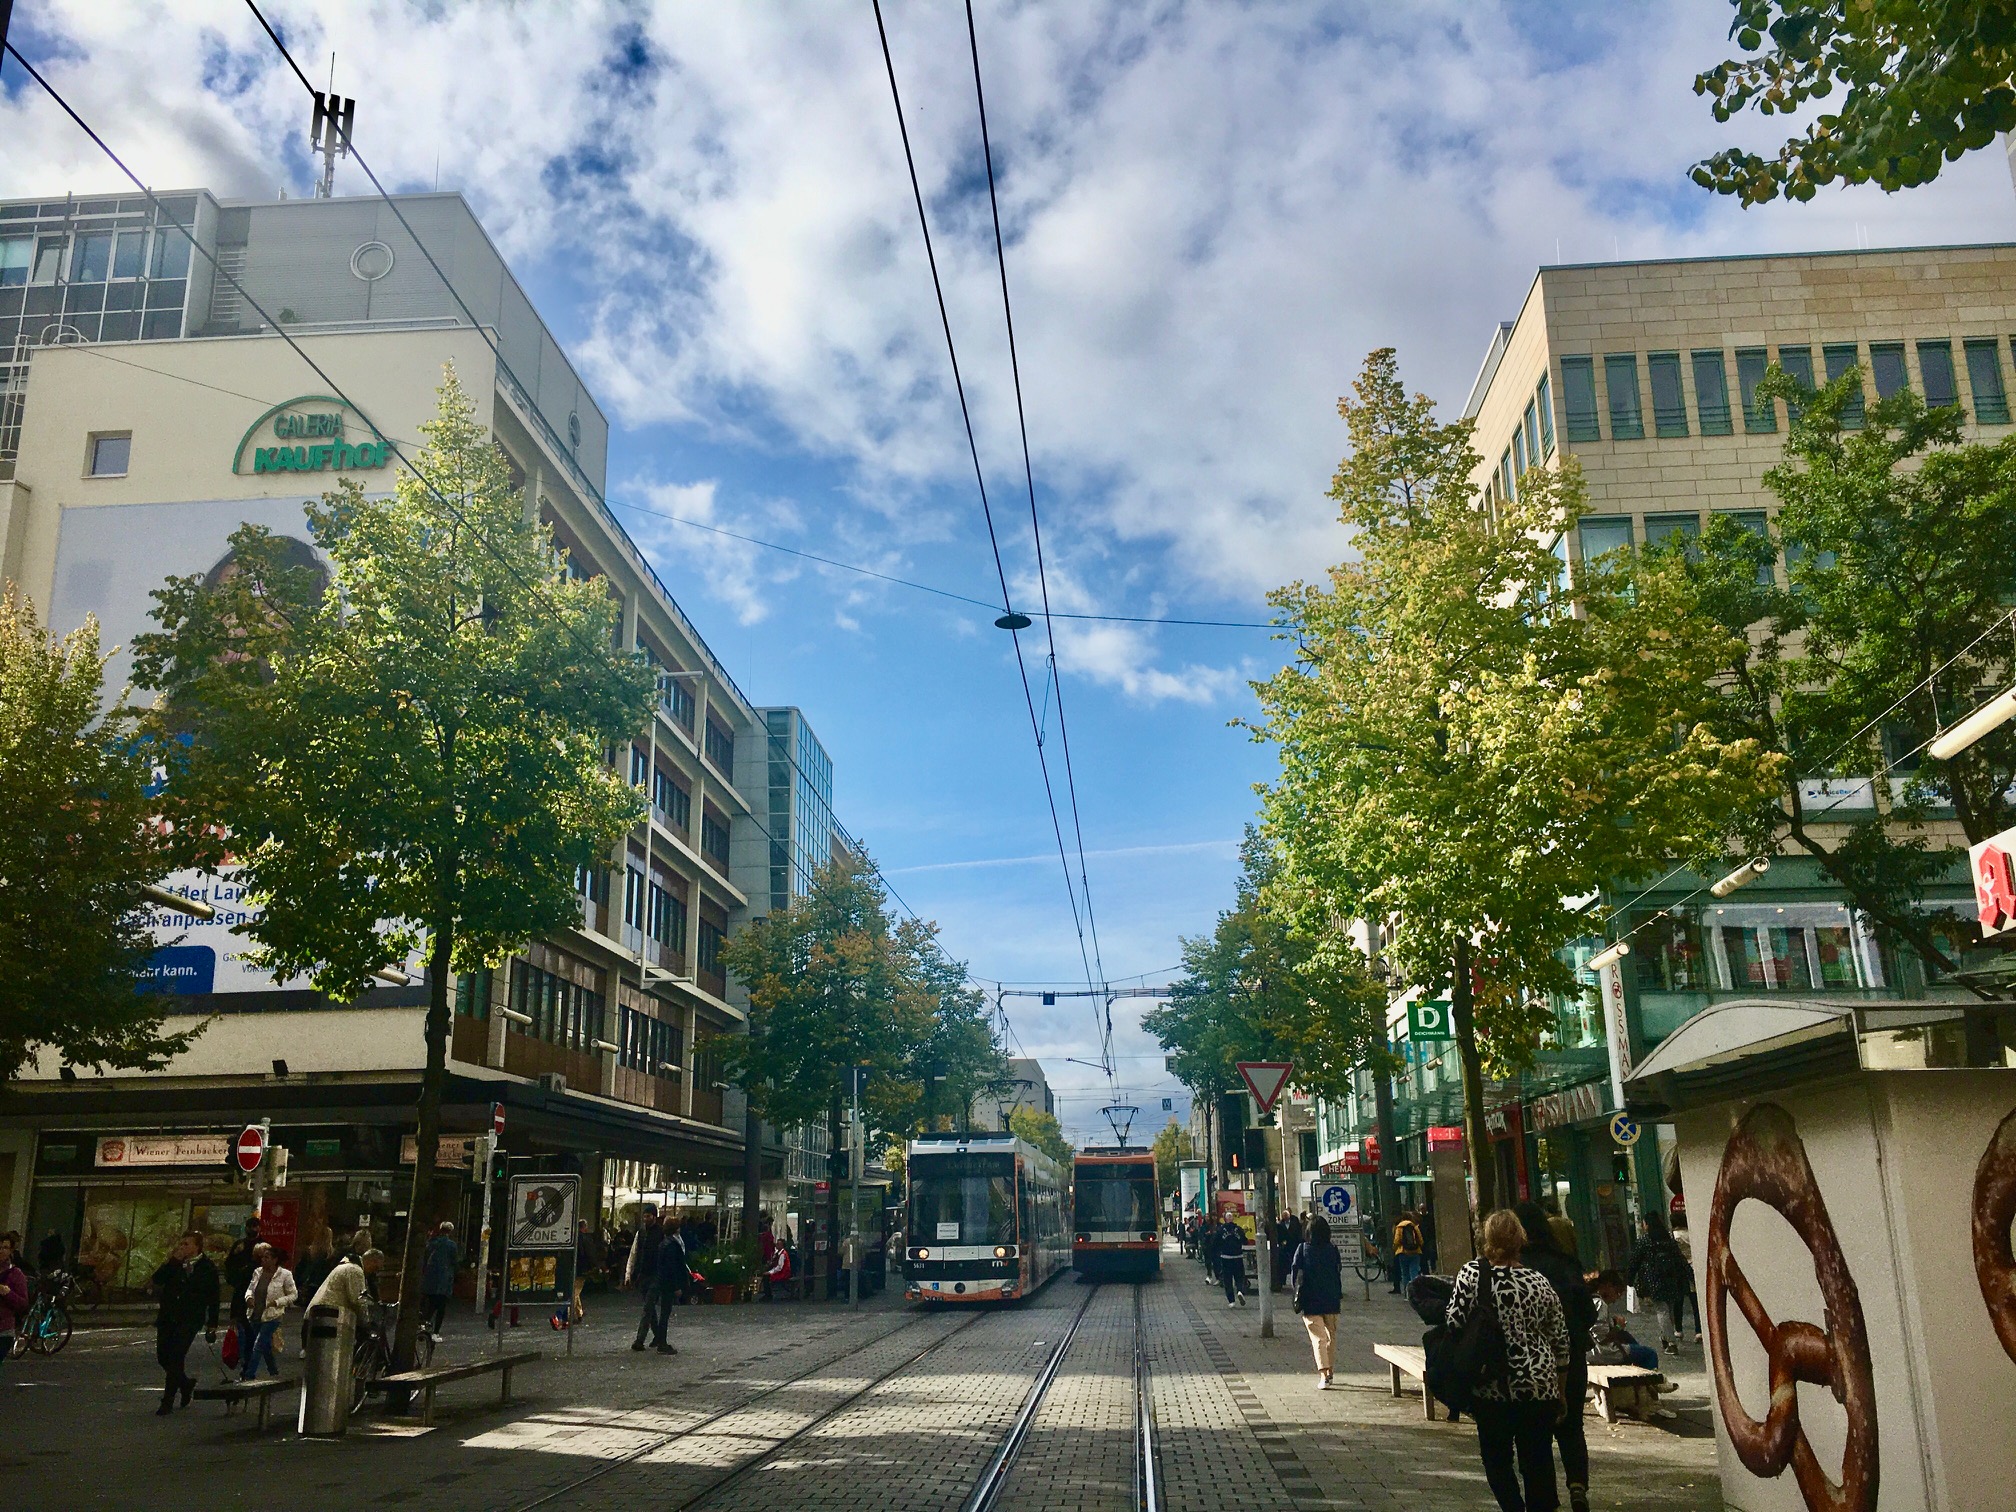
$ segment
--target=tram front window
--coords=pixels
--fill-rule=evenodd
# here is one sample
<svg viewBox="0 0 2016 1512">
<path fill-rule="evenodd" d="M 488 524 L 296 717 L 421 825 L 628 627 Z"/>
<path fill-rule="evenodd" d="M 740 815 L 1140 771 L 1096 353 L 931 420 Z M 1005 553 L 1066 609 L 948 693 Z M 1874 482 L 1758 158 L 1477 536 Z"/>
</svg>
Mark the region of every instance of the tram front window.
<svg viewBox="0 0 2016 1512">
<path fill-rule="evenodd" d="M 1015 1243 L 1014 1186 L 1012 1164 L 1005 1158 L 955 1156 L 913 1160 L 910 1176 L 909 1243 L 912 1248 L 939 1245 L 998 1245 Z"/>
<path fill-rule="evenodd" d="M 1074 1187 L 1074 1223 L 1078 1231 L 1149 1233 L 1159 1228 L 1153 1177 L 1137 1175 L 1127 1166 L 1102 1167 L 1094 1165 L 1079 1166 Z"/>
</svg>

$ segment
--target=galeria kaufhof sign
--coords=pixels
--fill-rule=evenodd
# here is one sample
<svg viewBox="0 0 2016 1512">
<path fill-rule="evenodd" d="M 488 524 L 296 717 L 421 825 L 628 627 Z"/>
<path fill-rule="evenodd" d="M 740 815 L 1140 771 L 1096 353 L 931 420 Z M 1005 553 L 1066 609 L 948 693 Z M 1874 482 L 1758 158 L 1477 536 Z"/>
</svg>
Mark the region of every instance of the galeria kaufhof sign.
<svg viewBox="0 0 2016 1512">
<path fill-rule="evenodd" d="M 352 405 L 331 396 L 302 396 L 273 407 L 248 428 L 234 456 L 234 474 L 338 472 L 384 468 L 390 459 L 390 445 Z"/>
</svg>

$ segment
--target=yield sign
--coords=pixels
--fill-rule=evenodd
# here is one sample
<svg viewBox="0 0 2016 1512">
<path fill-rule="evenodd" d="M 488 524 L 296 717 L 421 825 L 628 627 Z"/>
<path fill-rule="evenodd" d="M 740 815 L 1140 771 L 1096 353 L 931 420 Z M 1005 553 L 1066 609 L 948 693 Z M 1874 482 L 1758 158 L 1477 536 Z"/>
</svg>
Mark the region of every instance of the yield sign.
<svg viewBox="0 0 2016 1512">
<path fill-rule="evenodd" d="M 241 1170 L 250 1173 L 259 1167 L 265 1152 L 265 1133 L 257 1126 L 248 1126 L 237 1136 L 234 1146 L 235 1159 Z"/>
<path fill-rule="evenodd" d="M 1279 1098 L 1291 1073 L 1293 1063 L 1241 1062 L 1236 1067 L 1263 1113 L 1271 1112 Z"/>
</svg>

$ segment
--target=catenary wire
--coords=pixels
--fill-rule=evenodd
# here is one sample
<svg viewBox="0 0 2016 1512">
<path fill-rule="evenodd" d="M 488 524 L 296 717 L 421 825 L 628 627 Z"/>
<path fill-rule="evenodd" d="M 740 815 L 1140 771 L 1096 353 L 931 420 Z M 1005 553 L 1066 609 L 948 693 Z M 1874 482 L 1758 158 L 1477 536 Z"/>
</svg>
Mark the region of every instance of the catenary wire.
<svg viewBox="0 0 2016 1512">
<path fill-rule="evenodd" d="M 1003 598 L 1004 616 L 1014 612 L 981 464 L 932 240 L 918 173 L 902 104 L 880 0 L 871 0 L 907 168 L 968 443 L 987 532 Z M 1072 878 L 1055 793 L 1042 743 L 1034 698 L 1017 631 L 1010 629 L 1017 667 L 1036 745 L 1036 752 L 1066 885 L 1068 901 L 1088 986 L 1096 984 L 1075 884 Z"/>
<path fill-rule="evenodd" d="M 1050 679 L 1054 689 L 1068 800 L 1071 811 L 1079 865 L 1079 890 L 1083 899 L 1096 970 L 1103 982 L 1104 972 L 1086 859 L 1081 814 L 1061 683 L 1057 673 L 1057 654 L 1030 448 L 999 206 L 972 3 L 967 0 L 965 11 L 999 277 L 1038 580 L 1049 653 Z M 1100 1022 L 1100 1041 L 1110 1080 L 1112 1073 L 1112 1034 L 1110 999 L 1104 1006 Z"/>
</svg>

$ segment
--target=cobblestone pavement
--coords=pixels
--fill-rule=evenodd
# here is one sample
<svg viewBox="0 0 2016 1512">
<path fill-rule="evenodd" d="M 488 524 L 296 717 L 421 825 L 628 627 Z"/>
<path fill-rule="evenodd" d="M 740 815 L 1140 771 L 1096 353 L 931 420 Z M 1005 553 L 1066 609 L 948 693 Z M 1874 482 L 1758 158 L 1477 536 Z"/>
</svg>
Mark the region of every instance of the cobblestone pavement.
<svg viewBox="0 0 2016 1512">
<path fill-rule="evenodd" d="M 491 1377 L 442 1388 L 434 1428 L 368 1414 L 342 1442 L 301 1441 L 287 1425 L 260 1438 L 250 1419 L 204 1403 L 161 1420 L 150 1330 L 129 1325 L 85 1330 L 58 1358 L 10 1361 L 0 1372 L 0 1406 L 8 1422 L 0 1469 L 14 1501 L 69 1509 L 128 1508 L 194 1496 L 210 1507 L 360 1512 L 412 1503 L 431 1512 L 634 1504 L 674 1509 L 698 1497 L 705 1512 L 794 1507 L 930 1512 L 959 1507 L 1088 1291 L 1066 1274 L 1022 1307 L 987 1313 L 923 1312 L 890 1293 L 863 1306 L 797 1304 L 680 1310 L 672 1328 L 678 1356 L 630 1352 L 635 1303 L 626 1296 L 597 1302 L 568 1359 L 563 1340 L 542 1327 L 507 1330 L 506 1347 L 541 1349 L 545 1358 L 516 1378 L 521 1400 L 500 1410 Z M 1347 1298 L 1338 1336 L 1338 1390 L 1318 1394 L 1301 1325 L 1280 1297 L 1276 1339 L 1259 1339 L 1257 1306 L 1229 1312 L 1198 1266 L 1169 1252 L 1162 1281 L 1140 1288 L 1166 1505 L 1174 1512 L 1332 1507 L 1426 1512 L 1490 1507 L 1469 1426 L 1422 1422 L 1418 1395 L 1394 1399 L 1370 1343 L 1418 1339 L 1419 1321 L 1387 1292 Z M 1133 1286 L 1110 1284 L 1099 1290 L 1005 1487 L 1004 1508 L 1088 1512 L 1129 1505 L 1132 1487 Z M 1670 1423 L 1605 1425 L 1588 1415 L 1596 1506 L 1674 1512 L 1720 1507 L 1698 1346 L 1683 1357 Z M 494 1348 L 490 1334 L 463 1316 L 451 1322 L 443 1363 Z M 191 1357 L 205 1380 L 221 1372 L 200 1341 Z"/>
</svg>

